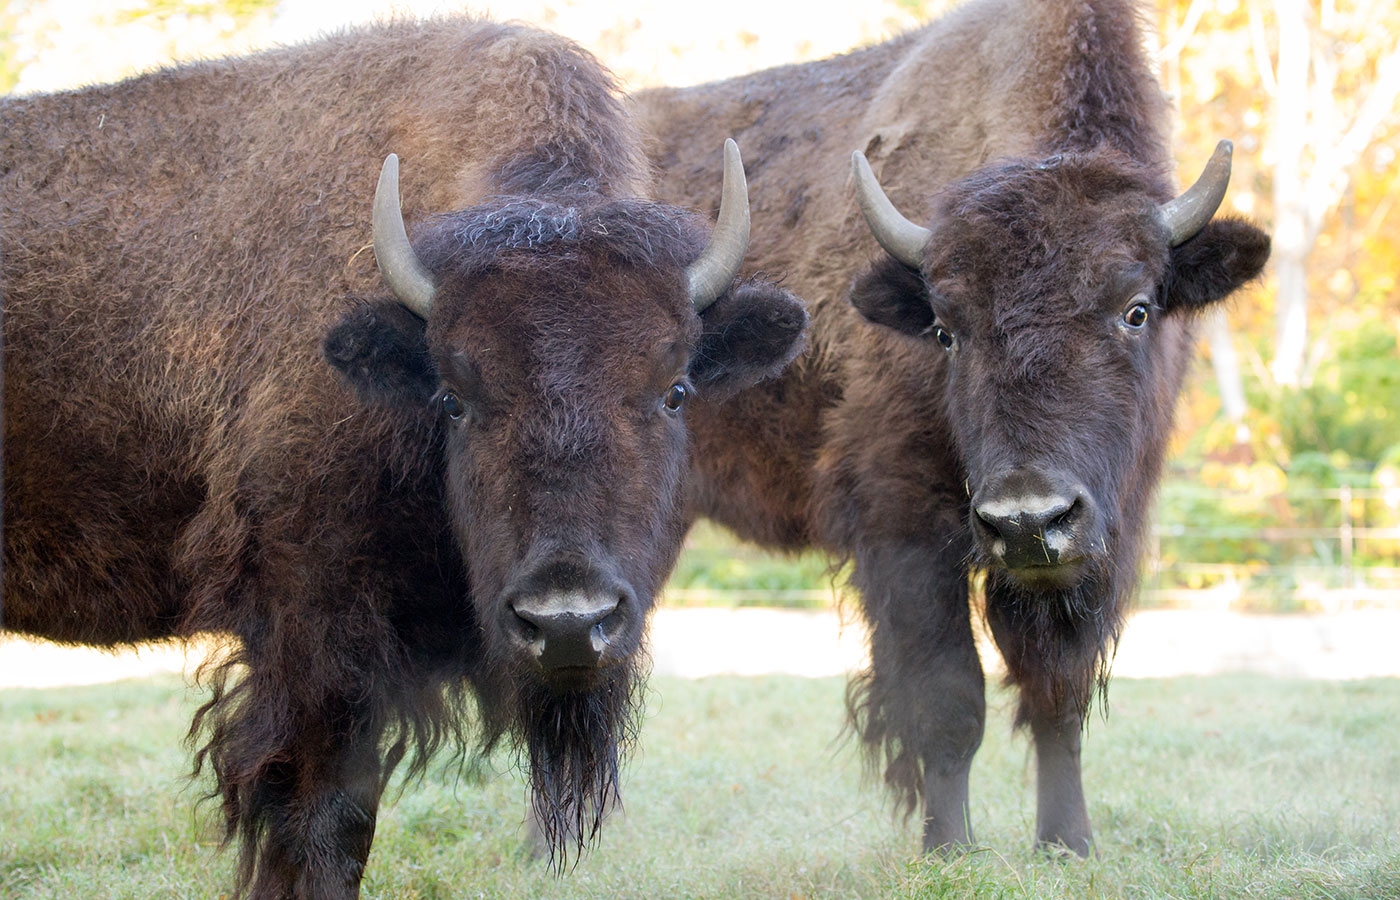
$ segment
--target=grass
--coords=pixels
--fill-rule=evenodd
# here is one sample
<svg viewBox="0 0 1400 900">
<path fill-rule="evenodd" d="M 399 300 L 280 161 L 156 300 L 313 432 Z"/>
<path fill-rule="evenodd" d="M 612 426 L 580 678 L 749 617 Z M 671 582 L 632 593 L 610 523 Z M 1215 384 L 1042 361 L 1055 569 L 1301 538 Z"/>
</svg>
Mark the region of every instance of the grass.
<svg viewBox="0 0 1400 900">
<path fill-rule="evenodd" d="M 665 594 L 665 606 L 672 607 L 715 606 L 730 607 L 750 606 L 823 609 L 834 606 L 839 594 L 834 587 L 830 561 L 815 550 L 793 555 L 775 553 L 741 540 L 720 526 L 703 519 L 691 528 L 676 566 L 668 579 Z M 835 576 L 836 585 L 844 584 L 844 574 Z"/>
<path fill-rule="evenodd" d="M 448 898 L 799 898 L 1253 898 L 1395 900 L 1400 887 L 1400 680 L 1339 683 L 1220 677 L 1115 683 L 1111 716 L 1090 721 L 1085 772 L 1101 855 L 1088 861 L 1053 859 L 1028 850 L 1034 820 L 1033 773 L 1024 738 L 1009 732 L 1010 694 L 994 690 L 986 740 L 973 771 L 974 820 L 984 849 L 947 861 L 919 858 L 916 827 L 891 816 L 885 796 L 863 778 L 851 742 L 841 739 L 843 681 L 772 678 L 653 679 L 641 748 L 626 777 L 627 815 L 609 823 L 601 847 L 562 879 L 527 861 L 522 848 L 523 789 L 507 758 L 480 784 L 437 770 L 384 809 L 363 892 L 369 900 Z M 229 881 L 232 856 L 216 852 L 217 839 L 183 777 L 189 759 L 179 743 L 198 698 L 176 677 L 81 688 L 0 691 L 0 898 L 216 898 Z"/>
</svg>

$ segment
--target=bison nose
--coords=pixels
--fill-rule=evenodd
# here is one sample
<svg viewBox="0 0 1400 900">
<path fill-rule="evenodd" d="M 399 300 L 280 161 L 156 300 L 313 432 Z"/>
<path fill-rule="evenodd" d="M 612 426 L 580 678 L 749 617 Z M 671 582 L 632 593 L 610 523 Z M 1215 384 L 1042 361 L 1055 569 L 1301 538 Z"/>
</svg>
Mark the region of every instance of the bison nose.
<svg viewBox="0 0 1400 900">
<path fill-rule="evenodd" d="M 600 666 L 609 643 L 625 626 L 622 611 L 624 597 L 619 591 L 597 592 L 578 590 L 556 590 L 520 597 L 512 601 L 509 606 L 514 615 L 513 635 L 545 670 Z"/>
<path fill-rule="evenodd" d="M 993 489 L 980 492 L 973 502 L 977 530 L 985 548 L 995 560 L 1012 570 L 1065 566 L 1083 559 L 1095 518 L 1092 500 L 1082 486 L 1046 476 L 1014 472 L 993 482 Z"/>
</svg>

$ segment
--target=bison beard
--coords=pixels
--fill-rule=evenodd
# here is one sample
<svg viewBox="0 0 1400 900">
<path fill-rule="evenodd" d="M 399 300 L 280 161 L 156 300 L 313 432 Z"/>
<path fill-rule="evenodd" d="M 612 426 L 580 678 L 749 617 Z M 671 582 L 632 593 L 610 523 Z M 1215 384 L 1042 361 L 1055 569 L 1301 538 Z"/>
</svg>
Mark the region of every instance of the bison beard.
<svg viewBox="0 0 1400 900">
<path fill-rule="evenodd" d="M 596 839 L 604 817 L 620 803 L 619 772 L 639 730 L 642 707 L 640 700 L 644 679 L 637 662 L 631 660 L 605 669 L 601 683 L 586 691 L 558 691 L 531 677 L 515 679 L 516 698 L 509 706 L 515 718 L 510 730 L 522 763 L 528 766 L 533 814 L 549 853 L 550 865 L 558 874 L 568 867 L 572 847 L 575 865 L 584 849 Z"/>
<path fill-rule="evenodd" d="M 1105 708 L 1110 666 L 1122 628 L 1124 606 L 1131 591 L 1120 587 L 1108 560 L 1092 559 L 1081 583 L 1071 588 L 1052 590 L 1025 588 L 1015 583 L 1004 571 L 993 569 L 986 571 L 986 620 L 1007 660 L 1007 684 L 1019 685 L 1024 697 L 1017 718 L 1017 726 L 1027 724 L 1025 694 L 1034 694 L 1053 708 L 1074 710 L 1081 718 L 1086 714 L 1096 689 Z"/>
</svg>

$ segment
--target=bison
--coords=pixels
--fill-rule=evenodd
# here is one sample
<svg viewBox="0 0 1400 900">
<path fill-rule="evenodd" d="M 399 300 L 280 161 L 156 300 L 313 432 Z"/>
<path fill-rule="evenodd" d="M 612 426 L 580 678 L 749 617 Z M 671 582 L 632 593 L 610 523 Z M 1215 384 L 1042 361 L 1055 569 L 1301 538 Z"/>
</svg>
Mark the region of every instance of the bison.
<svg viewBox="0 0 1400 900">
<path fill-rule="evenodd" d="M 721 221 L 712 234 L 698 215 L 648 199 L 650 170 L 610 74 L 573 43 L 528 28 L 457 19 L 381 26 L 286 49 L 158 71 L 117 84 L 0 101 L 5 309 L 4 584 L 6 627 L 66 643 L 103 646 L 212 632 L 232 639 L 205 675 L 212 691 L 191 724 L 195 771 L 211 769 L 228 839 L 241 847 L 236 893 L 262 899 L 356 897 L 385 783 L 403 761 L 413 773 L 446 741 L 513 742 L 527 765 L 537 815 L 561 860 L 580 849 L 618 793 L 618 763 L 635 730 L 643 632 L 656 592 L 677 555 L 687 523 L 687 415 L 779 371 L 801 346 L 807 313 L 792 293 L 762 280 L 734 281 L 748 237 L 747 202 L 737 148 L 726 144 Z M 414 238 L 400 215 L 397 159 L 402 153 Z"/>
<path fill-rule="evenodd" d="M 1177 397 L 1192 350 L 1194 314 L 1258 276 L 1268 256 L 1268 236 L 1242 220 L 1212 219 L 1229 181 L 1230 145 L 1224 141 L 1197 184 L 1177 197 L 1168 145 L 1168 107 L 1145 58 L 1139 6 L 1127 0 L 973 0 L 920 30 L 838 57 L 693 87 L 644 91 L 636 98 L 666 201 L 703 206 L 714 166 L 699 150 L 730 133 L 746 146 L 757 233 L 748 258 L 753 270 L 787 273 L 787 284 L 813 304 L 809 349 L 783 376 L 691 418 L 699 511 L 758 543 L 785 550 L 816 546 L 851 561 L 871 639 L 871 668 L 851 683 L 848 707 L 869 759 L 911 813 L 921 805 L 925 850 L 971 844 L 968 772 L 984 731 L 984 678 L 971 625 L 976 599 L 1019 695 L 1017 724 L 1029 727 L 1037 758 L 1037 843 L 1089 854 L 1093 842 L 1079 768 L 1081 728 L 1096 689 L 1103 691 L 1134 579 Z M 886 252 L 872 263 L 868 227 Z"/>
</svg>

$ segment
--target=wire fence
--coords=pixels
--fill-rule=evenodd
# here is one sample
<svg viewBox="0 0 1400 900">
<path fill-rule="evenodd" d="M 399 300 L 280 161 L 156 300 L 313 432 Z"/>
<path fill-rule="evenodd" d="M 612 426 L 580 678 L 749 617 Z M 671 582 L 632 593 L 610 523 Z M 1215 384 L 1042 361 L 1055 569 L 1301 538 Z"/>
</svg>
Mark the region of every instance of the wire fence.
<svg viewBox="0 0 1400 900">
<path fill-rule="evenodd" d="M 1159 494 L 1137 607 L 1271 612 L 1338 612 L 1366 608 L 1400 609 L 1400 488 L 1285 489 L 1274 491 L 1218 489 L 1182 481 L 1168 481 Z M 832 573 L 828 559 L 813 553 L 787 558 L 739 541 L 715 526 L 702 523 L 694 530 L 665 594 L 668 606 L 828 608 L 855 597 L 847 585 L 847 569 Z"/>
<path fill-rule="evenodd" d="M 1163 486 L 1141 598 L 1143 606 L 1178 606 L 1273 611 L 1343 611 L 1366 607 L 1400 608 L 1400 488 L 1289 489 L 1275 492 L 1221 490 L 1177 483 Z"/>
</svg>

